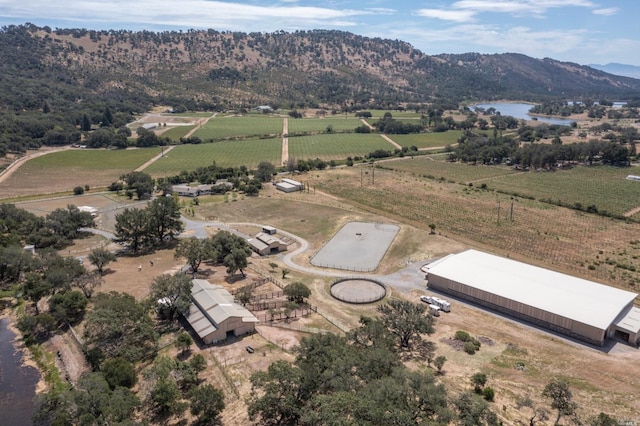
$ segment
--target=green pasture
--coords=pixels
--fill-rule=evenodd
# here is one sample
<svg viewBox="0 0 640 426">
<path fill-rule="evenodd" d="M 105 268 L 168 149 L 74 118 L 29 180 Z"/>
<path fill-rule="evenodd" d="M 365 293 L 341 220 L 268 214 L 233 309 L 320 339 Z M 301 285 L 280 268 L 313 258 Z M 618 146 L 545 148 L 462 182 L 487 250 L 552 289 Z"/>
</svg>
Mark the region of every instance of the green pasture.
<svg viewBox="0 0 640 426">
<path fill-rule="evenodd" d="M 288 141 L 289 153 L 289 158 L 302 159 L 309 159 L 320 158 L 326 160 L 341 160 L 349 157 L 362 156 L 379 149 L 394 151 L 395 147 L 383 139 L 377 134 L 369 134 L 350 133 L 346 134 L 321 134 L 312 136 L 290 137 Z"/>
<path fill-rule="evenodd" d="M 465 184 L 471 182 L 482 180 L 487 180 L 487 182 L 492 182 L 492 178 L 504 177 L 516 173 L 511 169 L 504 167 L 476 165 L 472 165 L 461 163 L 455 163 L 440 161 L 435 161 L 425 155 L 411 159 L 405 159 L 398 161 L 391 161 L 383 163 L 380 167 L 407 172 L 436 179 L 443 179 L 447 181 L 453 181 Z M 491 183 L 486 184 L 493 186 Z"/>
<path fill-rule="evenodd" d="M 418 149 L 425 148 L 443 147 L 449 145 L 454 145 L 458 143 L 458 139 L 462 136 L 463 131 L 459 130 L 450 130 L 445 132 L 436 132 L 414 134 L 398 135 L 387 135 L 389 137 L 400 145 L 404 147 L 416 146 Z"/>
<path fill-rule="evenodd" d="M 168 137 L 171 141 L 176 141 L 180 140 L 180 138 L 184 137 L 187 133 L 195 127 L 193 124 L 189 126 L 175 126 L 170 128 L 162 133 L 161 137 Z"/>
<path fill-rule="evenodd" d="M 335 117 L 334 116 L 327 118 L 304 118 L 298 119 L 288 118 L 288 130 L 290 135 L 297 133 L 325 132 L 328 126 L 332 126 L 334 130 L 338 132 L 345 131 L 352 131 L 363 124 L 358 118 L 353 118 Z"/>
<path fill-rule="evenodd" d="M 573 205 L 580 203 L 585 209 L 589 206 L 596 206 L 598 210 L 620 215 L 640 205 L 640 182 L 636 181 L 626 180 L 626 176 L 634 172 L 633 168 L 621 168 L 606 166 L 580 166 L 569 170 L 528 172 L 499 178 L 487 182 L 488 188 L 532 196 L 538 199 L 550 199 L 554 202 L 560 201 L 564 204 Z"/>
<path fill-rule="evenodd" d="M 149 148 L 118 150 L 90 149 L 66 150 L 53 153 L 34 158 L 30 160 L 20 167 L 19 171 L 24 173 L 31 172 L 47 173 L 46 170 L 67 170 L 71 168 L 75 169 L 100 170 L 122 170 L 128 172 L 140 166 L 150 159 L 155 155 L 160 154 L 160 147 Z"/>
<path fill-rule="evenodd" d="M 281 162 L 282 140 L 277 138 L 257 139 L 226 141 L 194 145 L 181 145 L 174 148 L 163 157 L 159 159 L 144 170 L 153 176 L 165 176 L 178 174 L 185 170 L 194 170 L 200 167 L 205 167 L 215 163 L 219 166 L 230 167 L 243 165 L 250 169 L 254 168 L 263 160 L 278 166 Z"/>
<path fill-rule="evenodd" d="M 283 128 L 283 119 L 278 117 L 272 117 L 261 115 L 254 115 L 250 116 L 233 116 L 221 117 L 217 116 L 211 119 L 204 125 L 196 131 L 193 135 L 199 137 L 203 140 L 217 140 L 236 137 L 251 137 L 269 135 L 281 135 Z"/>
<path fill-rule="evenodd" d="M 421 114 L 414 111 L 400 111 L 378 110 L 366 110 L 372 113 L 372 118 L 375 120 L 382 118 L 386 112 L 391 113 L 392 117 L 397 119 L 404 118 L 421 118 Z"/>
</svg>

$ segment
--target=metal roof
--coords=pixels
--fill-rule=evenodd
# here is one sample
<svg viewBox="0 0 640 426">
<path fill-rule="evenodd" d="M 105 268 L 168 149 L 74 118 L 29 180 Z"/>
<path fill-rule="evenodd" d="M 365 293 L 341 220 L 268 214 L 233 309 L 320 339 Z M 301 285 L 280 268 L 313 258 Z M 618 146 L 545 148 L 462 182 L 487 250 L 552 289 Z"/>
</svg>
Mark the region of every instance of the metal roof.
<svg viewBox="0 0 640 426">
<path fill-rule="evenodd" d="M 192 302 L 187 319 L 199 336 L 203 337 L 216 330 L 219 325 L 226 320 L 232 317 L 237 317 L 241 318 L 243 322 L 259 322 L 257 318 L 248 310 L 234 301 L 234 297 L 223 287 L 219 285 L 213 285 L 206 280 L 198 279 L 194 279 L 192 290 Z"/>
<path fill-rule="evenodd" d="M 637 294 L 520 262 L 474 250 L 467 251 L 447 257 L 429 267 L 429 274 L 437 275 L 526 305 L 602 329 L 608 328 L 624 309 L 636 298 Z"/>
<path fill-rule="evenodd" d="M 629 309 L 621 313 L 619 317 L 615 321 L 617 327 L 636 334 L 640 332 L 640 308 L 634 306 Z"/>
</svg>

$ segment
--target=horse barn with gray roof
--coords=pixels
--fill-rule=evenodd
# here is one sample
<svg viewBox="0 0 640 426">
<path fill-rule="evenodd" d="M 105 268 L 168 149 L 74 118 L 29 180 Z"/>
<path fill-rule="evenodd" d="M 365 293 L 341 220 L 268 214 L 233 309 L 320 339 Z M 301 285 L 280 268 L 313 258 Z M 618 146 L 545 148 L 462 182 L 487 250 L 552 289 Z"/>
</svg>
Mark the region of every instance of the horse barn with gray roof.
<svg viewBox="0 0 640 426">
<path fill-rule="evenodd" d="M 438 260 L 427 266 L 428 287 L 454 296 L 588 343 L 602 346 L 607 338 L 617 338 L 637 347 L 640 340 L 640 308 L 633 306 L 637 294 L 509 259 L 473 250 L 467 250 Z"/>
</svg>

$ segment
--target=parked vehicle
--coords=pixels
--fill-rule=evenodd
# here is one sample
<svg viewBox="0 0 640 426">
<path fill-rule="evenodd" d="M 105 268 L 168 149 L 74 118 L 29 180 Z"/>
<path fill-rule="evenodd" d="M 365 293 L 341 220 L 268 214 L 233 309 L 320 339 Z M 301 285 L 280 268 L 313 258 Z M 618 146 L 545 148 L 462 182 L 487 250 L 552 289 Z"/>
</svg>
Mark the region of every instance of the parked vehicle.
<svg viewBox="0 0 640 426">
<path fill-rule="evenodd" d="M 424 295 L 420 297 L 421 301 L 429 304 L 430 305 L 434 305 L 438 307 L 441 311 L 446 312 L 450 312 L 450 304 L 448 301 L 438 298 L 434 296 L 428 296 Z"/>
<path fill-rule="evenodd" d="M 428 307 L 428 312 L 433 316 L 438 317 L 440 314 L 440 310 L 441 310 L 439 306 L 432 304 L 431 303 Z"/>
</svg>

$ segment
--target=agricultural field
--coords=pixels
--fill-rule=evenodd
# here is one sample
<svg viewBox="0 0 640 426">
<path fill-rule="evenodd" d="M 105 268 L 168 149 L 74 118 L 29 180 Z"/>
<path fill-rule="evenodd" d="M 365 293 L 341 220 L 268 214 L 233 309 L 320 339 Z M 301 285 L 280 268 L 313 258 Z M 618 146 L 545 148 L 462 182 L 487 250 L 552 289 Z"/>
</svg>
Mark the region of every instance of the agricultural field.
<svg viewBox="0 0 640 426">
<path fill-rule="evenodd" d="M 183 137 L 196 126 L 194 125 L 190 125 L 186 126 L 174 126 L 169 128 L 161 133 L 161 137 L 166 137 L 173 141 L 179 141 Z"/>
<path fill-rule="evenodd" d="M 399 144 L 404 147 L 416 146 L 419 149 L 425 148 L 444 147 L 448 145 L 456 145 L 463 132 L 460 130 L 452 130 L 444 132 L 411 134 L 401 135 L 387 135 Z"/>
<path fill-rule="evenodd" d="M 404 159 L 401 161 L 390 161 L 383 163 L 380 167 L 399 171 L 408 172 L 419 176 L 428 177 L 432 179 L 440 179 L 449 182 L 455 182 L 465 184 L 482 180 L 486 180 L 513 174 L 517 172 L 507 167 L 472 165 L 461 163 L 453 163 L 433 160 L 428 156 L 419 156 L 412 159 Z"/>
<path fill-rule="evenodd" d="M 194 170 L 199 167 L 205 167 L 215 163 L 219 166 L 228 167 L 245 165 L 249 169 L 254 168 L 263 160 L 277 165 L 281 164 L 282 140 L 278 138 L 270 139 L 255 139 L 217 142 L 194 145 L 181 145 L 175 147 L 166 155 L 143 170 L 155 177 L 174 175 L 186 170 Z"/>
<path fill-rule="evenodd" d="M 352 131 L 363 124 L 359 119 L 355 118 L 333 117 L 334 116 L 327 118 L 314 118 L 288 119 L 288 127 L 289 135 L 297 133 L 306 133 L 325 132 L 328 126 L 332 126 L 334 130 L 338 132 L 345 131 Z"/>
<path fill-rule="evenodd" d="M 192 135 L 199 137 L 203 140 L 217 140 L 238 137 L 246 137 L 272 135 L 281 135 L 283 130 L 283 119 L 278 117 L 271 117 L 263 115 L 250 115 L 246 116 L 217 116 L 211 119 Z"/>
<path fill-rule="evenodd" d="M 443 181 L 435 181 L 397 171 L 376 169 L 375 184 L 369 181 L 362 184 L 359 170 L 347 169 L 325 170 L 321 176 L 309 175 L 308 184 L 320 190 L 395 217 L 401 217 L 405 222 L 422 226 L 434 224 L 439 232 L 452 235 L 499 254 L 542 264 L 557 270 L 597 281 L 609 283 L 633 290 L 640 289 L 640 243 L 637 239 L 640 231 L 640 225 L 559 207 L 535 201 Z M 553 193 L 562 195 L 563 187 L 556 187 Z"/>
<path fill-rule="evenodd" d="M 324 160 L 342 160 L 350 156 L 362 156 L 379 149 L 391 151 L 396 149 L 377 134 L 353 134 L 326 134 L 310 136 L 292 137 L 288 139 L 289 153 L 289 157 L 297 159 L 309 159 L 320 158 Z"/>
<path fill-rule="evenodd" d="M 158 147 L 151 148 L 119 150 L 99 150 L 89 149 L 65 150 L 51 153 L 34 158 L 21 165 L 18 169 L 5 180 L 0 183 L 0 198 L 4 198 L 45 193 L 70 192 L 76 186 L 105 187 L 122 175 L 130 172 L 161 152 Z"/>
<path fill-rule="evenodd" d="M 410 118 L 419 119 L 421 118 L 421 114 L 414 111 L 400 111 L 378 110 L 368 110 L 372 115 L 371 119 L 375 120 L 383 118 L 384 114 L 388 112 L 392 114 L 392 117 L 397 119 L 404 118 Z"/>
</svg>

